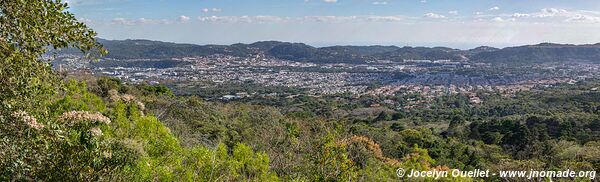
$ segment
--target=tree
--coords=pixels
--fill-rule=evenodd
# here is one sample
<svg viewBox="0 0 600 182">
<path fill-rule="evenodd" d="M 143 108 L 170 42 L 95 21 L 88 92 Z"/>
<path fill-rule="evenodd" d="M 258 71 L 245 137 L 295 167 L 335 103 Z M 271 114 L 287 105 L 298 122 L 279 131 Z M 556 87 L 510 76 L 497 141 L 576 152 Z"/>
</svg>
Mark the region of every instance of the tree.
<svg viewBox="0 0 600 182">
<path fill-rule="evenodd" d="M 0 97 L 3 101 L 0 105 L 0 110 L 5 116 L 11 110 L 18 110 L 38 108 L 39 112 L 34 114 L 43 113 L 43 108 L 39 110 L 41 103 L 47 103 L 48 96 L 54 94 L 59 83 L 57 78 L 46 61 L 41 60 L 41 56 L 51 48 L 56 49 L 73 47 L 81 50 L 91 56 L 101 55 L 107 53 L 100 44 L 95 41 L 94 37 L 96 33 L 83 24 L 77 21 L 73 14 L 66 11 L 68 5 L 58 0 L 5 0 L 0 2 L 0 39 L 0 64 L 4 65 L 0 69 Z"/>
<path fill-rule="evenodd" d="M 386 121 L 388 121 L 392 119 L 392 116 L 388 113 L 384 111 L 383 111 L 381 112 L 380 112 L 378 116 L 373 120 L 373 122 Z"/>
<path fill-rule="evenodd" d="M 354 181 L 357 176 L 357 169 L 353 161 L 349 157 L 347 151 L 346 145 L 341 144 L 336 141 L 335 134 L 330 133 L 321 139 L 319 144 L 316 149 L 317 153 L 313 156 L 310 159 L 313 165 L 311 172 L 313 173 L 312 180 L 315 181 Z"/>
<path fill-rule="evenodd" d="M 57 49 L 70 47 L 79 49 L 91 56 L 107 53 L 94 39 L 95 33 L 82 23 L 78 22 L 72 14 L 66 11 L 68 5 L 58 0 L 2 0 L 0 4 L 0 66 L 0 133 L 0 147 L 3 151 L 0 156 L 0 179 L 33 180 L 40 179 L 87 180 L 97 180 L 97 175 L 106 171 L 97 167 L 115 163 L 105 160 L 99 154 L 118 146 L 108 141 L 102 140 L 100 128 L 105 126 L 108 120 L 100 113 L 74 113 L 84 118 L 97 118 L 88 120 L 80 118 L 73 123 L 80 123 L 72 126 L 57 116 L 62 113 L 52 113 L 48 108 L 59 88 L 61 81 L 42 57 L 50 48 Z M 66 162 L 65 166 L 59 163 Z M 95 157 L 83 157 L 91 155 Z"/>
</svg>

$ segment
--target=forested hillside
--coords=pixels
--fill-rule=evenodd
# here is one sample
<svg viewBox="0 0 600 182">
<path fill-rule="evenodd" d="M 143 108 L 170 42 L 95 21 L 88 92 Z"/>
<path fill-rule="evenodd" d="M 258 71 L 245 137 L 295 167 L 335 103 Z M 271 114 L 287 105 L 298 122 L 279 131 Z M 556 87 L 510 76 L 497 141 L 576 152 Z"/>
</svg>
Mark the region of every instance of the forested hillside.
<svg viewBox="0 0 600 182">
<path fill-rule="evenodd" d="M 373 105 L 387 99 L 403 103 L 420 99 L 418 95 L 373 96 L 369 95 L 358 97 L 341 94 L 320 97 L 302 96 L 269 100 L 243 100 L 239 102 L 225 102 L 207 101 L 195 96 L 177 96 L 164 85 L 127 84 L 116 78 L 82 75 L 66 75 L 55 72 L 42 57 L 49 49 L 74 48 L 84 52 L 92 60 L 108 53 L 95 38 L 96 33 L 68 12 L 66 4 L 51 0 L 23 0 L 19 1 L 0 1 L 0 161 L 0 181 L 384 181 L 411 180 L 396 176 L 397 168 L 421 170 L 533 170 L 598 170 L 600 165 L 600 80 L 591 79 L 574 84 L 561 84 L 551 87 L 542 87 L 509 95 L 491 91 L 478 93 L 485 102 L 478 105 L 469 104 L 468 95 L 452 94 L 435 98 L 427 107 L 403 110 L 396 110 Z M 254 43 L 258 48 L 286 52 L 285 58 L 303 58 L 304 54 L 326 56 L 331 54 L 311 53 L 315 48 L 300 44 L 273 45 L 277 42 Z M 383 54 L 392 47 L 337 47 L 336 50 L 360 52 L 355 56 Z M 422 53 L 430 56 L 453 57 L 446 54 L 457 50 L 442 48 L 433 51 L 411 47 L 407 52 L 397 51 L 393 54 Z M 437 179 L 444 181 L 508 180 L 492 177 L 487 179 L 451 178 Z M 148 51 L 158 56 L 179 52 L 178 50 Z M 214 47 L 228 53 L 229 48 Z M 302 53 L 289 53 L 288 48 Z M 481 48 L 480 52 L 495 49 Z"/>
<path fill-rule="evenodd" d="M 443 47 L 408 47 L 386 46 L 343 46 L 315 47 L 301 43 L 294 43 L 273 41 L 259 42 L 248 44 L 218 45 L 206 45 L 180 44 L 146 40 L 113 40 L 97 39 L 110 51 L 106 58 L 123 59 L 159 59 L 202 56 L 208 56 L 217 54 L 244 57 L 259 54 L 281 59 L 304 62 L 321 63 L 340 63 L 363 64 L 368 61 L 385 60 L 400 62 L 404 60 L 449 60 L 468 61 L 480 63 L 509 64 L 523 64 L 527 65 L 544 63 L 593 62 L 597 63 L 600 58 L 600 45 L 578 45 L 543 43 L 542 44 L 511 47 L 500 49 L 484 46 L 467 50 L 462 50 Z M 73 49 L 67 49 L 64 53 L 78 53 Z"/>
</svg>

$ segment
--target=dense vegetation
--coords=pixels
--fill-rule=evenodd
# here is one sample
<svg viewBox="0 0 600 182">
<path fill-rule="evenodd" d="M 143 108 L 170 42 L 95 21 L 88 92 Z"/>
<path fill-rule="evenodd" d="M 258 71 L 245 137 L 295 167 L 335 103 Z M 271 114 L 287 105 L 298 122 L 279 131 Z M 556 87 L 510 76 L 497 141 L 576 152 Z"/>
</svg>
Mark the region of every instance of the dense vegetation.
<svg viewBox="0 0 600 182">
<path fill-rule="evenodd" d="M 600 166 L 600 94 L 597 90 L 600 81 L 593 80 L 574 85 L 561 85 L 551 88 L 541 88 L 508 96 L 493 92 L 478 93 L 485 102 L 481 105 L 470 105 L 467 96 L 458 94 L 435 98 L 414 109 L 397 109 L 395 105 L 371 106 L 384 100 L 392 100 L 402 104 L 412 101 L 426 99 L 418 95 L 399 95 L 391 97 L 365 96 L 358 98 L 343 94 L 318 98 L 308 97 L 250 99 L 229 103 L 209 102 L 195 96 L 175 96 L 168 87 L 156 85 L 128 85 L 114 78 L 63 77 L 55 73 L 41 56 L 48 47 L 59 48 L 74 47 L 89 55 L 102 55 L 106 51 L 94 40 L 95 33 L 66 11 L 66 5 L 54 0 L 24 0 L 20 1 L 0 1 L 0 85 L 0 181 L 357 181 L 390 181 L 399 180 L 395 172 L 397 168 L 422 170 L 477 169 L 500 170 L 504 169 L 597 170 Z M 462 179 L 455 178 L 441 180 L 468 181 L 481 179 Z M 261 46 L 271 47 L 268 42 Z"/>
<path fill-rule="evenodd" d="M 542 44 L 505 48 L 497 51 L 483 52 L 472 57 L 473 60 L 477 61 L 508 64 L 530 64 L 535 63 L 558 62 L 587 61 L 597 63 L 600 58 L 600 44 L 588 45 L 578 45 L 560 44 L 542 43 Z"/>
<path fill-rule="evenodd" d="M 33 181 L 194 181 L 269 181 L 288 180 L 311 181 L 343 181 L 387 179 L 395 179 L 395 169 L 402 166 L 423 169 L 429 168 L 432 161 L 425 150 L 415 145 L 410 147 L 409 154 L 401 161 L 383 156 L 378 145 L 368 138 L 358 136 L 346 137 L 340 124 L 317 119 L 305 123 L 279 114 L 275 109 L 244 105 L 231 105 L 220 107 L 202 107 L 207 104 L 197 99 L 175 97 L 166 87 L 144 86 L 127 86 L 113 79 L 86 80 L 91 83 L 63 79 L 51 70 L 47 62 L 40 59 L 49 47 L 56 49 L 74 47 L 89 55 L 105 54 L 104 50 L 94 39 L 95 32 L 75 20 L 74 16 L 66 11 L 68 5 L 52 0 L 0 1 L 0 26 L 3 30 L 0 35 L 1 84 L 0 135 L 0 180 Z M 173 128 L 174 133 L 158 119 L 155 114 L 162 118 L 168 116 L 175 119 L 165 123 Z M 176 122 L 195 124 L 196 128 L 177 128 Z M 183 135 L 186 129 L 192 129 L 195 137 Z M 196 143 L 186 141 L 182 143 L 173 133 Z M 170 106 L 185 106 L 178 109 L 161 110 Z M 359 166 L 354 157 L 360 157 L 361 162 Z M 177 118 L 190 115 L 184 121 Z"/>
<path fill-rule="evenodd" d="M 493 92 L 482 93 L 484 104 L 473 106 L 465 95 L 451 95 L 438 98 L 430 102 L 428 107 L 408 110 L 369 106 L 387 99 L 402 101 L 421 98 L 419 96 L 369 97 L 354 98 L 342 95 L 319 98 L 302 96 L 291 98 L 278 98 L 274 97 L 247 99 L 227 103 L 209 102 L 194 96 L 178 97 L 162 86 L 125 85 L 114 79 L 102 78 L 91 83 L 93 90 L 119 90 L 124 93 L 135 95 L 144 102 L 147 110 L 155 114 L 173 133 L 185 147 L 209 146 L 214 147 L 221 145 L 233 147 L 238 143 L 246 143 L 255 150 L 264 152 L 270 159 L 269 169 L 282 179 L 321 180 L 322 173 L 316 174 L 310 173 L 329 163 L 320 162 L 323 152 L 331 152 L 322 147 L 329 145 L 339 146 L 337 160 L 346 161 L 354 180 L 373 180 L 374 174 L 379 174 L 378 179 L 395 180 L 393 168 L 411 166 L 405 163 L 417 153 L 424 157 L 417 168 L 456 169 L 468 170 L 477 169 L 505 170 L 509 169 L 584 170 L 597 170 L 600 164 L 599 122 L 600 94 L 592 89 L 600 86 L 600 81 L 593 80 L 573 85 L 561 85 L 551 88 L 539 88 L 535 91 L 521 92 L 513 96 L 504 96 Z M 338 173 L 326 178 L 341 180 Z M 342 164 L 330 163 L 337 166 Z"/>
</svg>

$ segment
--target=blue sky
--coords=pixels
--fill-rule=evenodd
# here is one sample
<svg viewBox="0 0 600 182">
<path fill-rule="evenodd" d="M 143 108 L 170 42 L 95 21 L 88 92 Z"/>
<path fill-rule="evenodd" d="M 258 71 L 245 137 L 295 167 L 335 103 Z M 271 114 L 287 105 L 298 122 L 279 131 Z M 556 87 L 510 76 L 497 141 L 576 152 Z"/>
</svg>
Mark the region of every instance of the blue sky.
<svg viewBox="0 0 600 182">
<path fill-rule="evenodd" d="M 594 0 L 257 0 L 253 1 L 245 0 L 69 0 L 70 11 L 97 31 L 102 38 L 115 39 L 148 39 L 174 42 L 204 44 L 229 44 L 241 42 L 246 43 L 263 40 L 275 40 L 307 43 L 312 45 L 321 46 L 343 44 L 370 45 L 374 44 L 406 46 L 447 46 L 459 48 L 469 48 L 481 45 L 502 47 L 506 46 L 547 42 L 582 44 L 600 42 L 600 11 L 600 1 Z"/>
</svg>

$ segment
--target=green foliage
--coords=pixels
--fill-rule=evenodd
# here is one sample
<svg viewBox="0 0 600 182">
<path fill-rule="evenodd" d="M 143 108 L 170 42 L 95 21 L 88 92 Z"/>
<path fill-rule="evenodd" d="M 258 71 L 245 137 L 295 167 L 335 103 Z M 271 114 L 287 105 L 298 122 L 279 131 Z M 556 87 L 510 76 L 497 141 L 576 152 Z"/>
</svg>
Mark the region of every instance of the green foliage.
<svg viewBox="0 0 600 182">
<path fill-rule="evenodd" d="M 430 167 L 431 163 L 435 162 L 434 161 L 428 154 L 427 150 L 425 149 L 419 148 L 419 146 L 418 145 L 414 145 L 411 149 L 408 155 L 406 156 L 404 161 L 402 165 L 406 167 L 408 168 L 406 169 L 412 169 L 420 171 L 428 170 Z"/>
<path fill-rule="evenodd" d="M 116 78 L 104 77 L 99 77 L 96 82 L 98 86 L 96 91 L 95 92 L 99 95 L 103 97 L 108 97 L 109 95 L 109 91 L 112 90 L 120 91 L 122 87 L 122 83 L 120 79 Z"/>
<path fill-rule="evenodd" d="M 391 115 L 388 113 L 384 111 L 383 111 L 372 121 L 375 122 L 384 121 L 388 121 L 392 119 L 392 115 Z"/>
<path fill-rule="evenodd" d="M 0 65 L 0 98 L 2 102 L 0 106 L 0 147 L 4 149 L 0 157 L 0 179 L 33 180 L 43 179 L 82 180 L 95 180 L 127 164 L 118 158 L 107 157 L 101 154 L 109 153 L 120 146 L 118 142 L 103 139 L 97 135 L 101 130 L 102 124 L 82 122 L 76 126 L 65 123 L 58 117 L 62 112 L 47 109 L 53 103 L 60 84 L 58 78 L 40 57 L 45 52 L 47 47 L 58 48 L 74 47 L 86 51 L 96 49 L 103 53 L 101 46 L 94 41 L 94 33 L 83 24 L 78 22 L 72 14 L 65 11 L 67 6 L 59 1 L 41 0 L 22 0 L 20 1 L 0 1 Z M 63 106 L 69 105 L 82 109 L 89 109 L 86 104 L 65 99 Z M 68 95 L 77 95 L 87 102 L 98 102 L 97 98 L 91 95 L 68 93 Z M 103 105 L 94 105 L 100 109 Z"/>
<path fill-rule="evenodd" d="M 0 109 L 5 115 L 8 110 L 31 109 L 35 108 L 40 112 L 45 112 L 43 108 L 37 107 L 40 103 L 47 104 L 48 99 L 55 91 L 58 81 L 47 63 L 39 60 L 40 56 L 45 53 L 48 46 L 56 49 L 70 47 L 74 47 L 83 51 L 100 50 L 89 52 L 103 54 L 105 52 L 93 37 L 97 34 L 83 24 L 77 21 L 73 14 L 66 11 L 67 5 L 59 1 L 49 0 L 23 0 L 17 1 L 11 0 L 0 2 L 0 53 L 0 76 L 0 97 L 2 101 Z"/>
<path fill-rule="evenodd" d="M 14 116 L 14 121 L 22 121 L 17 123 L 2 123 L 2 140 L 0 146 L 11 149 L 2 153 L 0 160 L 2 168 L 0 175 L 1 179 L 20 179 L 24 180 L 47 179 L 98 180 L 121 179 L 119 180 L 133 179 L 143 181 L 155 180 L 168 181 L 201 181 L 210 179 L 220 181 L 276 181 L 277 177 L 270 169 L 268 156 L 264 153 L 255 153 L 249 146 L 239 143 L 229 152 L 226 146 L 221 144 L 215 149 L 198 146 L 191 148 L 182 147 L 176 137 L 155 117 L 144 114 L 144 108 L 133 96 L 125 94 L 113 95 L 109 103 L 105 104 L 103 100 L 88 91 L 84 82 L 69 81 L 63 96 L 50 106 L 54 112 L 50 114 L 54 119 L 47 120 L 43 123 L 37 123 L 35 119 L 26 114 Z M 110 118 L 97 114 L 92 114 L 92 112 L 102 112 Z M 210 173 L 199 173 L 199 171 L 209 171 Z"/>
<path fill-rule="evenodd" d="M 254 153 L 249 146 L 242 144 L 237 144 L 231 153 L 229 153 L 226 146 L 221 144 L 215 149 L 210 149 L 202 147 L 191 148 L 189 152 L 185 154 L 185 161 L 182 169 L 185 170 L 185 180 L 188 181 L 278 181 L 277 177 L 274 173 L 269 171 L 269 160 L 265 153 Z"/>
<path fill-rule="evenodd" d="M 106 112 L 106 106 L 102 99 L 94 94 L 88 91 L 87 86 L 84 82 L 78 82 L 71 80 L 65 84 L 66 90 L 63 94 L 64 96 L 53 103 L 50 107 L 52 111 L 57 113 L 61 113 L 69 111 L 91 111 Z"/>
<path fill-rule="evenodd" d="M 178 139 L 156 118 L 145 114 L 144 104 L 131 95 L 118 93 L 127 91 L 118 79 L 103 78 L 97 81 L 99 97 L 88 89 L 84 82 L 69 81 L 64 84 L 50 68 L 47 63 L 40 59 L 48 47 L 56 49 L 73 47 L 83 51 L 98 50 L 86 53 L 95 54 L 106 53 L 94 39 L 95 33 L 83 24 L 78 22 L 72 14 L 66 11 L 67 5 L 59 1 L 45 0 L 0 1 L 0 65 L 0 97 L 1 103 L 0 112 L 0 180 L 33 181 L 116 181 L 134 180 L 145 181 L 162 180 L 169 181 L 180 180 L 193 181 L 210 178 L 216 181 L 248 180 L 255 181 L 277 181 L 277 176 L 269 170 L 269 157 L 263 153 L 256 153 L 249 147 L 243 144 L 237 144 L 230 154 L 224 145 L 220 145 L 216 151 L 200 146 L 191 149 L 180 146 Z M 147 86 L 145 91 L 155 96 L 173 96 L 169 89 L 163 86 Z M 206 175 L 193 169 L 210 169 L 213 175 Z M 216 166 L 208 158 L 218 158 L 220 165 Z"/>
<path fill-rule="evenodd" d="M 125 146 L 123 142 L 104 137 L 101 129 L 107 127 L 104 123 L 109 120 L 100 115 L 86 114 L 76 115 L 83 120 L 71 120 L 70 113 L 63 113 L 58 119 L 39 120 L 23 112 L 12 115 L 12 122 L 0 122 L 2 132 L 0 146 L 4 149 L 0 156 L 0 179 L 33 180 L 95 180 L 106 179 L 118 174 L 120 170 L 129 165 L 137 158 L 134 153 Z"/>
<path fill-rule="evenodd" d="M 335 136 L 332 134 L 330 134 L 321 139 L 322 143 L 318 145 L 316 150 L 317 154 L 311 158 L 312 164 L 313 165 L 312 170 L 313 172 L 311 178 L 316 181 L 354 181 L 357 177 L 357 169 L 354 165 L 353 161 L 349 159 L 345 146 L 340 144 L 335 141 Z"/>
<path fill-rule="evenodd" d="M 148 92 L 153 95 L 160 96 L 164 96 L 162 95 L 169 96 L 173 96 L 173 94 L 171 90 L 167 87 L 163 85 L 147 85 L 149 86 L 144 86 L 144 90 Z"/>
<path fill-rule="evenodd" d="M 8 44 L 5 48 L 11 48 L 26 55 L 36 56 L 46 52 L 45 46 L 51 46 L 55 48 L 63 48 L 71 46 L 83 50 L 88 50 L 95 49 L 100 47 L 93 37 L 96 33 L 89 29 L 83 23 L 77 22 L 75 17 L 70 13 L 65 11 L 68 6 L 60 1 L 48 0 L 21 0 L 19 1 L 3 1 L 0 5 L 2 12 L 0 16 L 0 24 L 3 31 L 1 35 L 3 42 Z"/>
<path fill-rule="evenodd" d="M 449 95 L 427 100 L 419 95 L 367 96 L 357 98 L 344 94 L 317 98 L 307 96 L 246 99 L 239 100 L 250 104 L 208 102 L 196 97 L 178 97 L 165 85 L 136 85 L 126 84 L 115 78 L 102 77 L 86 82 L 62 81 L 41 58 L 49 46 L 56 49 L 74 47 L 84 51 L 99 50 L 90 54 L 105 53 L 93 37 L 95 33 L 74 18 L 61 1 L 41 0 L 0 1 L 0 81 L 0 181 L 287 181 L 396 181 L 395 170 L 399 168 L 421 170 L 480 169 L 503 170 L 556 169 L 596 170 L 600 167 L 599 122 L 600 94 L 588 90 L 599 85 L 595 82 L 572 86 L 567 85 L 530 92 L 521 92 L 510 98 L 497 93 L 482 92 L 477 94 L 485 101 L 480 105 L 471 105 L 467 95 Z M 255 45 L 284 57 L 307 60 L 328 55 L 327 51 L 298 44 L 269 42 Z M 197 92 L 214 96 L 249 90 L 284 93 L 288 96 L 297 94 L 300 90 L 275 87 L 264 88 L 250 83 Z M 199 50 L 199 54 L 222 50 L 226 47 L 204 48 L 185 46 L 173 49 L 165 49 L 168 54 L 185 54 L 178 49 Z M 402 50 L 393 51 L 386 48 L 368 49 L 364 54 L 385 49 L 392 55 L 409 56 Z M 405 48 L 419 52 L 429 52 L 437 56 L 454 56 L 427 49 Z M 146 46 L 163 48 L 173 45 L 151 42 Z M 300 52 L 282 55 L 295 47 L 301 47 Z M 418 107 L 406 107 L 412 103 L 425 103 Z M 467 181 L 472 179 L 441 179 L 449 181 Z M 330 50 L 360 48 L 338 47 Z M 386 99 L 398 103 L 389 105 Z M 249 45 L 234 45 L 239 48 Z"/>
</svg>

